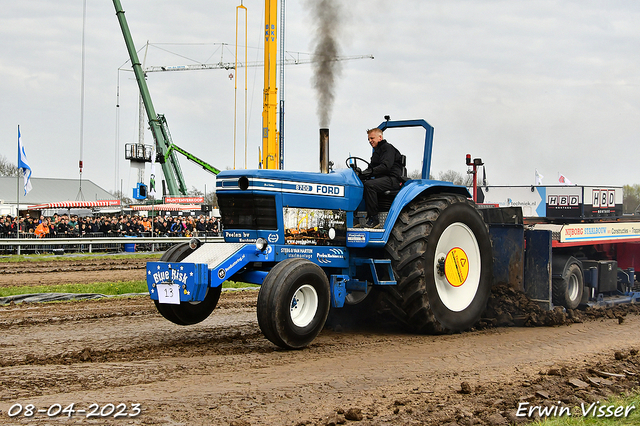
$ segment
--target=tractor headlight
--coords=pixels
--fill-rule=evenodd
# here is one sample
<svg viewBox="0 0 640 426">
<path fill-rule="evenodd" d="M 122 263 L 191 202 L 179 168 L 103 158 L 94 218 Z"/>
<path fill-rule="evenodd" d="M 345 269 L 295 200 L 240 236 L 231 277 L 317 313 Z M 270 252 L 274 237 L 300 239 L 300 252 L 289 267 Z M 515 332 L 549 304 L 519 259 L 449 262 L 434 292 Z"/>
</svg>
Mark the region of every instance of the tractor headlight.
<svg viewBox="0 0 640 426">
<path fill-rule="evenodd" d="M 197 249 L 202 244 L 200 240 L 197 238 L 191 238 L 189 242 L 189 247 L 193 250 Z"/>
<path fill-rule="evenodd" d="M 255 243 L 256 247 L 256 249 L 260 251 L 264 251 L 267 247 L 268 243 L 266 239 L 261 237 L 257 239 Z"/>
</svg>

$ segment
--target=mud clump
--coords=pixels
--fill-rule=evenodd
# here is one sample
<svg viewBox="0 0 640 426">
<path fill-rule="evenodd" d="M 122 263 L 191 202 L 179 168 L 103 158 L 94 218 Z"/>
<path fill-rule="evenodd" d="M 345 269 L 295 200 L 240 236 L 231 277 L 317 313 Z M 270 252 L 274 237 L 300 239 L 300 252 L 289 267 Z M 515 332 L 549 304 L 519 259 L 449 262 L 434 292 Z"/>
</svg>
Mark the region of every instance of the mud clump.
<svg viewBox="0 0 640 426">
<path fill-rule="evenodd" d="M 472 389 L 470 384 L 467 382 L 462 382 L 461 384 L 461 388 L 459 392 L 459 393 L 464 394 L 470 394 L 472 393 Z"/>
<path fill-rule="evenodd" d="M 624 317 L 628 314 L 639 314 L 640 306 L 633 304 L 625 304 L 612 307 L 587 307 L 583 309 L 567 310 L 562 307 L 555 307 L 551 310 L 546 310 L 530 299 L 525 294 L 505 285 L 493 286 L 487 306 L 475 329 L 482 329 L 494 327 L 510 327 L 514 326 L 525 327 L 558 326 L 604 318 L 617 319 L 619 324 L 624 323 Z"/>
<path fill-rule="evenodd" d="M 344 416 L 346 420 L 355 421 L 360 421 L 363 419 L 362 410 L 359 408 L 349 408 L 344 414 Z"/>
</svg>

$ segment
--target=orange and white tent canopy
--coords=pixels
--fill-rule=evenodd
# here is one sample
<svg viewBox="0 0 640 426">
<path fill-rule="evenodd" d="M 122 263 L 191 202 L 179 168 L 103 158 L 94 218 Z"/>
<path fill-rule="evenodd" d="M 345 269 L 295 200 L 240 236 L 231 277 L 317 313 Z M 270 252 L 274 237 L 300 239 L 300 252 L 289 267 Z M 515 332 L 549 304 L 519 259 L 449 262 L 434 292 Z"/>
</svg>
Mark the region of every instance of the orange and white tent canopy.
<svg viewBox="0 0 640 426">
<path fill-rule="evenodd" d="M 120 206 L 120 200 L 98 200 L 94 201 L 65 201 L 59 202 L 47 203 L 36 205 L 28 206 L 28 210 L 39 210 L 59 208 L 84 208 L 103 207 L 107 207 Z"/>
</svg>

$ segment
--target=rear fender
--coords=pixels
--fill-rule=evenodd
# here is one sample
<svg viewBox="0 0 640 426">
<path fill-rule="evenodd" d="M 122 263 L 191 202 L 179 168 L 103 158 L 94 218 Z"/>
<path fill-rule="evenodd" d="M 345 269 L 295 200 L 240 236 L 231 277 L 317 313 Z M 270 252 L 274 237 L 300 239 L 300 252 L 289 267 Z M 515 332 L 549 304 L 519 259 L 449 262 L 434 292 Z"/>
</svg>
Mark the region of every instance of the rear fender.
<svg viewBox="0 0 640 426">
<path fill-rule="evenodd" d="M 406 182 L 394 200 L 391 206 L 384 225 L 385 232 L 381 235 L 379 240 L 370 239 L 369 244 L 376 246 L 385 246 L 393 227 L 401 212 L 407 205 L 417 197 L 423 195 L 429 195 L 441 193 L 453 193 L 462 195 L 466 197 L 471 198 L 469 191 L 464 186 L 456 185 L 450 182 L 439 181 L 433 180 L 419 179 Z"/>
</svg>

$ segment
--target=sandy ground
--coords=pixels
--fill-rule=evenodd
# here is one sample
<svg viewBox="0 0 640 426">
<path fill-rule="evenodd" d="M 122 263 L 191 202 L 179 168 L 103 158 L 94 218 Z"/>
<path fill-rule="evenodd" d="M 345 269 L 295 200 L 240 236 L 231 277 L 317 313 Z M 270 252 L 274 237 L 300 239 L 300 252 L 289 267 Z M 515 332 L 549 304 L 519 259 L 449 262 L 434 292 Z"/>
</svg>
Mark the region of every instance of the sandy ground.
<svg viewBox="0 0 640 426">
<path fill-rule="evenodd" d="M 582 408 L 640 385 L 640 316 L 622 310 L 555 327 L 491 327 L 464 333 L 440 336 L 410 335 L 388 324 L 360 324 L 324 330 L 311 346 L 301 351 L 282 351 L 265 339 L 258 328 L 255 310 L 257 291 L 224 292 L 217 309 L 204 323 L 182 328 L 163 319 L 147 297 L 113 298 L 79 302 L 0 305 L 0 424 L 255 425 L 322 425 L 345 424 L 380 425 L 494 425 L 529 422 L 537 416 L 516 416 L 531 407 L 568 407 L 577 414 Z M 14 282 L 34 282 L 33 275 L 65 274 L 81 282 L 92 271 L 41 271 L 28 273 L 0 273 L 0 277 L 13 276 Z M 75 412 L 52 416 L 72 403 Z M 144 274 L 142 266 L 129 270 L 127 275 Z"/>
</svg>

